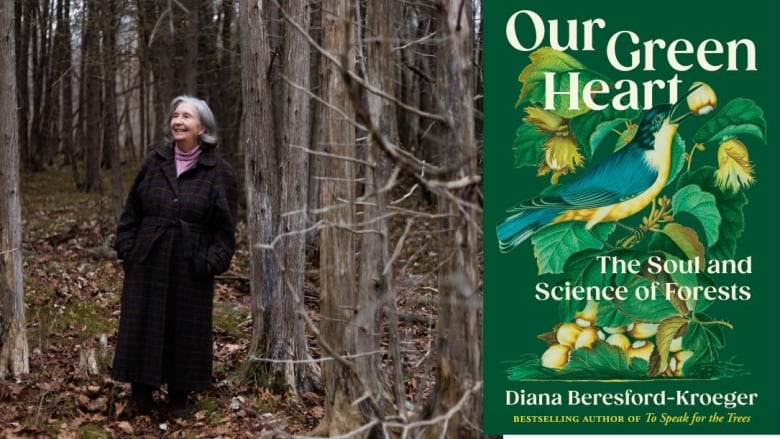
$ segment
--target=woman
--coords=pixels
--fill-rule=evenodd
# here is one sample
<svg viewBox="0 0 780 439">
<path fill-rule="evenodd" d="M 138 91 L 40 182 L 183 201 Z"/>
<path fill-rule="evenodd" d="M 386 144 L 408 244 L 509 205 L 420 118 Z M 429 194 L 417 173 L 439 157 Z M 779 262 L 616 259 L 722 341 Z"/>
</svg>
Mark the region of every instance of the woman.
<svg viewBox="0 0 780 439">
<path fill-rule="evenodd" d="M 152 391 L 167 383 L 171 415 L 175 417 L 188 417 L 187 398 L 189 392 L 205 389 L 211 385 L 212 359 L 212 320 L 214 276 L 228 269 L 234 252 L 237 202 L 237 180 L 233 168 L 214 152 L 217 142 L 214 116 L 205 101 L 189 96 L 179 96 L 172 100 L 169 117 L 171 143 L 147 155 L 134 181 L 118 224 L 115 247 L 119 258 L 123 260 L 125 273 L 117 344 L 112 373 L 113 379 L 131 383 L 132 395 L 126 411 L 132 415 L 147 413 L 154 408 Z"/>
</svg>

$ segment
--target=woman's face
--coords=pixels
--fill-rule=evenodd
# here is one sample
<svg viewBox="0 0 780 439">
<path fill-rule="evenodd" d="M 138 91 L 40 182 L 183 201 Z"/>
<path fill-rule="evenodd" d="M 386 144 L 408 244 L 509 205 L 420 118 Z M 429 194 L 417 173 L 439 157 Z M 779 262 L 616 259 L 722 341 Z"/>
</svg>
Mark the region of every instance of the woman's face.
<svg viewBox="0 0 780 439">
<path fill-rule="evenodd" d="M 200 122 L 199 115 L 194 105 L 188 103 L 182 102 L 176 108 L 171 116 L 170 125 L 172 136 L 175 141 L 181 150 L 188 151 L 198 145 L 199 141 L 199 136 L 205 132 Z"/>
</svg>

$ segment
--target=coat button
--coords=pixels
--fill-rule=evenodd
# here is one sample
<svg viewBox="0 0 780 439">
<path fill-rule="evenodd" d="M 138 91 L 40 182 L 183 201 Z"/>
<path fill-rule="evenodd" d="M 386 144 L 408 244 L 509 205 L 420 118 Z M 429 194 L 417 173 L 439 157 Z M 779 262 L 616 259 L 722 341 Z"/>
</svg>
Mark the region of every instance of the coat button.
<svg viewBox="0 0 780 439">
<path fill-rule="evenodd" d="M 178 202 L 178 198 L 174 198 L 172 201 L 174 202 L 172 203 L 177 203 Z"/>
</svg>

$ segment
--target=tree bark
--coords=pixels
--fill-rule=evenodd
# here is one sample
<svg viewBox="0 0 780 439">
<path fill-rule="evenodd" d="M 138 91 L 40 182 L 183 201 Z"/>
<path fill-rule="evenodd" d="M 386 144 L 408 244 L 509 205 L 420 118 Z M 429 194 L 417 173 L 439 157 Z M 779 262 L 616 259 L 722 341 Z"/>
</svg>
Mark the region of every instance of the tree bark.
<svg viewBox="0 0 780 439">
<path fill-rule="evenodd" d="M 440 213 L 447 216 L 439 239 L 442 264 L 439 273 L 439 313 L 437 340 L 439 356 L 436 386 L 429 402 L 429 417 L 447 414 L 452 410 L 449 422 L 428 431 L 427 437 L 468 438 L 481 438 L 482 433 L 479 427 L 482 423 L 481 296 L 479 289 L 479 256 L 481 249 L 481 213 L 478 202 L 478 192 L 473 183 L 447 193 L 440 192 L 437 205 Z M 473 14 L 471 3 L 450 0 L 438 3 L 438 35 L 441 40 L 436 57 L 436 94 L 440 112 L 447 121 L 443 134 L 440 157 L 449 157 L 448 165 L 457 166 L 447 177 L 451 180 L 469 179 L 478 182 L 477 149 L 474 119 Z"/>
<path fill-rule="evenodd" d="M 28 346 L 26 337 L 21 244 L 21 208 L 19 182 L 19 170 L 20 162 L 17 112 L 3 110 L 0 114 L 0 380 L 9 376 L 16 377 L 29 372 Z M 10 2 L 5 2 L 0 8 L 0 53 L 4 53 L 4 62 L 0 63 L 0 108 L 14 108 L 17 102 L 16 87 L 14 25 L 14 10 Z"/>
<path fill-rule="evenodd" d="M 16 71 L 17 93 L 18 125 L 19 129 L 20 159 L 26 167 L 29 148 L 29 122 L 30 104 L 29 95 L 28 68 L 31 20 L 31 15 L 30 10 L 33 4 L 28 1 L 16 0 L 15 5 L 15 21 L 14 25 L 16 37 L 15 46 L 15 51 L 18 61 L 15 66 Z"/>
<path fill-rule="evenodd" d="M 111 194 L 114 217 L 118 221 L 123 209 L 119 141 L 119 125 L 117 115 L 118 108 L 115 83 L 118 60 L 116 54 L 116 42 L 119 23 L 119 5 L 117 0 L 102 0 L 103 46 L 102 56 L 103 66 L 103 93 L 105 101 L 103 114 L 103 141 L 108 158 L 107 160 L 111 170 Z"/>
<path fill-rule="evenodd" d="M 371 420 L 383 417 L 375 394 L 371 394 L 369 381 L 376 378 L 362 361 L 356 361 L 350 356 L 361 353 L 359 339 L 369 337 L 368 328 L 358 326 L 357 314 L 373 312 L 369 309 L 364 310 L 360 307 L 369 300 L 367 292 L 356 289 L 355 238 L 355 186 L 356 172 L 354 162 L 345 158 L 356 158 L 355 143 L 354 112 L 343 76 L 343 69 L 351 69 L 355 62 L 354 43 L 354 29 L 351 24 L 357 17 L 349 0 L 324 0 L 322 8 L 323 48 L 337 58 L 340 62 L 325 61 L 322 66 L 321 94 L 328 106 L 324 111 L 320 134 L 323 150 L 328 156 L 323 161 L 320 195 L 323 226 L 320 233 L 320 312 L 322 316 L 319 341 L 324 353 L 337 359 L 323 362 L 322 377 L 325 390 L 325 416 L 312 434 L 332 437 L 352 431 Z M 365 437 L 371 432 L 367 432 L 354 437 Z"/>
<path fill-rule="evenodd" d="M 404 407 L 403 371 L 401 366 L 396 299 L 392 269 L 389 254 L 389 234 L 386 184 L 388 179 L 390 163 L 382 151 L 379 143 L 383 140 L 371 135 L 368 139 L 366 152 L 362 201 L 365 233 L 361 234 L 361 252 L 358 287 L 362 294 L 361 312 L 355 315 L 356 325 L 364 329 L 369 336 L 358 338 L 358 352 L 375 352 L 380 349 L 382 332 L 381 317 L 386 314 L 390 338 L 388 344 L 393 372 L 393 386 L 392 398 L 399 409 Z M 397 96 L 396 92 L 398 60 L 393 49 L 395 38 L 394 26 L 399 22 L 398 13 L 400 9 L 395 0 L 377 0 L 366 4 L 366 79 L 369 85 L 391 96 Z M 393 103 L 375 93 L 369 92 L 366 99 L 368 106 L 368 122 L 387 140 L 397 144 L 398 136 L 396 109 Z M 354 360 L 366 372 L 371 394 L 383 405 L 390 406 L 392 401 L 382 401 L 388 398 L 387 381 L 382 371 L 380 357 L 366 356 Z M 356 102 L 352 103 L 357 106 L 364 101 Z"/>
<path fill-rule="evenodd" d="M 276 222 L 276 235 L 277 243 L 274 247 L 279 262 L 281 275 L 273 290 L 266 292 L 266 331 L 263 335 L 266 355 L 271 358 L 289 360 L 310 358 L 306 339 L 303 300 L 303 289 L 305 269 L 305 231 L 308 221 L 308 153 L 304 148 L 311 143 L 310 123 L 311 112 L 309 96 L 306 91 L 310 89 L 309 65 L 310 61 L 310 47 L 304 35 L 289 22 L 285 20 L 282 57 L 279 110 L 285 123 L 279 124 L 280 140 L 279 159 L 281 166 L 278 218 Z M 319 384 L 319 368 L 309 363 L 288 364 L 284 368 L 285 381 L 300 394 L 314 390 Z M 305 2 L 288 2 L 286 6 L 285 14 L 296 21 L 297 25 L 308 31 L 310 14 Z M 283 371 L 278 363 L 269 365 L 268 371 L 272 377 Z"/>
<path fill-rule="evenodd" d="M 244 112 L 242 120 L 242 140 L 245 153 L 245 167 L 247 210 L 247 228 L 250 264 L 251 310 L 253 321 L 253 330 L 248 359 L 245 365 L 245 375 L 254 377 L 261 368 L 257 358 L 264 358 L 262 339 L 266 324 L 266 306 L 264 292 L 273 290 L 280 276 L 279 267 L 268 248 L 259 248 L 272 242 L 275 232 L 274 225 L 279 174 L 273 131 L 270 82 L 268 76 L 271 60 L 271 55 L 264 18 L 268 13 L 266 1 L 240 2 L 240 26 L 244 36 L 241 40 L 242 88 L 244 99 Z"/>
<path fill-rule="evenodd" d="M 186 5 L 186 11 L 175 10 L 171 11 L 172 17 L 179 19 L 180 16 L 182 24 L 176 35 L 177 45 L 181 50 L 182 56 L 182 60 L 181 64 L 175 67 L 175 71 L 180 75 L 180 80 L 181 88 L 177 87 L 179 93 L 195 95 L 197 91 L 199 49 L 198 44 L 198 30 L 200 7 L 200 0 L 190 0 L 182 2 Z M 177 53 L 171 53 L 172 57 Z M 174 70 L 169 73 L 174 74 Z"/>
<path fill-rule="evenodd" d="M 239 53 L 240 35 L 236 23 L 234 0 L 222 0 L 222 26 L 220 38 L 222 43 L 222 50 L 218 51 L 215 93 L 218 105 L 222 129 L 221 137 L 223 140 L 224 154 L 236 161 L 242 157 L 243 152 L 239 146 L 238 137 L 240 126 L 242 101 L 241 84 L 241 72 L 235 54 Z"/>
<path fill-rule="evenodd" d="M 101 54 L 99 40 L 99 20 L 97 0 L 88 0 L 87 5 L 87 17 L 86 30 L 84 36 L 84 54 L 85 60 L 83 77 L 85 97 L 86 111 L 81 111 L 81 117 L 85 119 L 86 176 L 83 188 L 85 192 L 102 192 L 102 187 L 100 175 L 100 162 L 102 139 L 101 133 L 102 95 L 102 76 L 100 66 Z"/>
<path fill-rule="evenodd" d="M 78 172 L 73 143 L 73 106 L 72 61 L 70 15 L 70 0 L 60 0 L 57 7 L 57 27 L 55 35 L 55 72 L 53 76 L 61 79 L 59 86 L 59 117 L 60 123 L 58 133 L 58 138 L 61 145 L 65 163 L 70 165 L 74 182 L 78 181 Z"/>
<path fill-rule="evenodd" d="M 139 26 L 148 39 L 144 47 L 146 66 L 151 72 L 151 80 L 147 96 L 149 108 L 151 114 L 147 121 L 149 129 L 149 137 L 146 146 L 149 150 L 161 145 L 164 133 L 163 119 L 166 115 L 171 101 L 182 88 L 177 86 L 176 78 L 179 73 L 175 67 L 174 36 L 182 29 L 174 24 L 172 14 L 181 15 L 180 10 L 166 12 L 166 8 L 170 5 L 178 9 L 174 2 L 162 2 L 154 0 L 138 0 Z M 162 18 L 165 13 L 167 18 Z"/>
<path fill-rule="evenodd" d="M 247 72 L 252 72 L 244 84 L 244 96 L 246 108 L 244 121 L 245 139 L 259 139 L 259 144 L 246 148 L 248 209 L 254 326 L 249 360 L 245 371 L 275 391 L 289 390 L 301 394 L 314 390 L 318 383 L 318 370 L 312 364 L 293 362 L 309 358 L 303 315 L 303 281 L 305 262 L 304 231 L 307 217 L 307 183 L 308 155 L 299 147 L 310 142 L 310 111 L 308 95 L 297 90 L 284 79 L 276 80 L 270 77 L 272 57 L 265 24 L 273 10 L 263 1 L 245 8 L 242 3 L 242 29 L 249 29 L 250 38 L 242 38 L 242 56 L 245 79 Z M 299 32 L 290 29 L 282 48 L 282 75 L 292 83 L 308 89 L 308 74 L 309 50 L 307 42 Z M 305 3 L 292 3 L 289 13 L 296 17 L 307 17 Z M 278 112 L 285 124 L 273 124 L 271 114 Z M 276 95 L 270 88 L 272 82 L 282 87 Z M 309 27 L 305 19 L 300 25 Z"/>
</svg>

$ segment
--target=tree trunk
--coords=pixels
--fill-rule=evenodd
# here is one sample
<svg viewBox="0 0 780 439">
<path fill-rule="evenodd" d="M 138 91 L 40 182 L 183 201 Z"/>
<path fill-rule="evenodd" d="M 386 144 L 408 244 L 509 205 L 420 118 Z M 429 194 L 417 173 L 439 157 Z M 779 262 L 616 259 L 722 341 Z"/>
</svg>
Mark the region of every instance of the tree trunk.
<svg viewBox="0 0 780 439">
<path fill-rule="evenodd" d="M 182 24 L 176 35 L 177 47 L 181 49 L 182 57 L 182 63 L 174 68 L 180 76 L 180 80 L 181 88 L 177 86 L 177 92 L 191 95 L 195 95 L 197 91 L 198 65 L 198 28 L 200 8 L 200 0 L 191 0 L 183 2 L 186 5 L 187 11 L 180 11 L 175 9 L 171 12 L 172 16 L 177 18 L 182 17 Z M 169 74 L 175 74 L 172 70 Z M 171 56 L 176 55 L 171 52 Z"/>
<path fill-rule="evenodd" d="M 20 150 L 21 159 L 26 168 L 29 148 L 29 122 L 30 104 L 29 95 L 28 68 L 31 21 L 31 13 L 32 3 L 28 1 L 16 0 L 15 5 L 15 21 L 14 25 L 16 36 L 15 49 L 18 60 L 15 66 L 16 72 L 16 80 L 18 84 L 17 106 L 19 133 Z"/>
<path fill-rule="evenodd" d="M 482 408 L 481 390 L 482 376 L 481 349 L 481 293 L 479 289 L 479 256 L 481 249 L 481 213 L 478 202 L 478 191 L 475 185 L 478 181 L 477 150 L 474 119 L 473 21 L 471 2 L 444 1 L 439 4 L 438 35 L 441 40 L 436 58 L 436 94 L 440 112 L 447 121 L 443 134 L 441 157 L 449 157 L 448 164 L 458 166 L 448 177 L 452 181 L 468 180 L 469 184 L 456 185 L 449 193 L 441 192 L 438 201 L 439 212 L 447 216 L 440 237 L 441 259 L 443 263 L 439 272 L 439 313 L 437 340 L 439 355 L 436 386 L 429 402 L 429 417 L 450 414 L 448 422 L 428 431 L 427 437 L 481 438 Z"/>
<path fill-rule="evenodd" d="M 405 398 L 400 353 L 397 310 L 392 268 L 386 265 L 390 263 L 389 250 L 389 232 L 387 212 L 387 183 L 390 163 L 381 150 L 379 142 L 383 140 L 373 135 L 368 138 L 365 161 L 370 165 L 364 166 L 363 221 L 366 233 L 361 234 L 361 252 L 358 287 L 362 295 L 361 312 L 355 315 L 357 327 L 366 328 L 368 336 L 358 338 L 358 352 L 375 352 L 380 349 L 382 332 L 381 317 L 386 314 L 390 337 L 388 347 L 393 368 L 394 398 L 396 407 L 403 411 Z M 377 0 L 366 4 L 366 81 L 373 87 L 391 96 L 396 96 L 397 70 L 398 59 L 394 56 L 393 45 L 395 38 L 394 27 L 398 21 L 398 3 L 394 0 Z M 369 92 L 367 97 L 368 109 L 368 123 L 386 140 L 397 143 L 398 134 L 395 104 L 375 93 Z M 382 371 L 380 357 L 366 356 L 355 360 L 361 369 L 366 371 L 371 394 L 383 405 L 390 406 L 392 401 L 383 401 L 387 396 L 387 381 Z M 357 106 L 365 100 L 357 102 L 353 98 L 353 104 Z"/>
<path fill-rule="evenodd" d="M 148 48 L 151 31 L 151 26 L 147 22 L 144 8 L 139 4 L 136 9 L 137 33 L 138 33 L 139 45 L 137 52 L 138 60 L 138 73 L 139 93 L 138 102 L 140 143 L 139 147 L 138 156 L 142 158 L 145 157 L 151 142 L 151 132 L 154 122 L 150 121 L 150 96 L 152 88 L 149 79 L 151 72 L 151 62 Z"/>
<path fill-rule="evenodd" d="M 275 391 L 292 390 L 300 395 L 315 389 L 318 383 L 317 369 L 310 364 L 293 361 L 309 358 L 303 315 L 304 234 L 306 223 L 306 210 L 308 155 L 298 147 L 310 142 L 309 123 L 310 112 L 308 95 L 295 89 L 284 81 L 273 81 L 268 76 L 272 59 L 265 26 L 271 9 L 262 1 L 256 6 L 242 7 L 241 28 L 252 33 L 249 38 L 242 38 L 242 57 L 244 64 L 245 138 L 261 140 L 256 145 L 246 148 L 248 208 L 254 326 L 250 355 L 244 371 Z M 308 89 L 308 45 L 298 31 L 289 31 L 290 35 L 283 47 L 283 75 L 293 82 Z M 273 82 L 281 84 L 283 98 L 275 101 L 269 85 Z M 298 2 L 290 6 L 301 9 L 289 12 L 296 17 L 305 16 L 305 3 Z M 285 123 L 281 126 L 272 122 L 272 112 L 280 112 Z M 261 137 L 248 133 L 262 131 Z"/>
<path fill-rule="evenodd" d="M 274 289 L 266 292 L 266 323 L 263 335 L 266 356 L 276 360 L 310 359 L 305 332 L 303 293 L 305 266 L 305 233 L 308 215 L 307 201 L 308 193 L 308 152 L 301 148 L 311 144 L 310 119 L 311 112 L 309 95 L 302 90 L 310 90 L 310 78 L 309 74 L 310 52 L 308 41 L 291 23 L 285 22 L 282 49 L 282 63 L 281 98 L 278 102 L 284 123 L 279 125 L 280 137 L 279 161 L 281 166 L 278 218 L 275 223 L 277 241 L 273 251 L 281 265 L 281 277 L 275 282 Z M 284 372 L 285 381 L 300 394 L 311 391 L 318 386 L 319 368 L 307 363 L 273 363 L 266 369 L 270 377 L 278 377 Z M 310 14 L 305 2 L 290 2 L 285 13 L 297 20 L 298 25 L 308 30 Z"/>
<path fill-rule="evenodd" d="M 55 47 L 56 67 L 54 76 L 62 78 L 59 86 L 60 106 L 60 124 L 58 137 L 61 144 L 65 163 L 70 165 L 74 182 L 78 180 L 78 173 L 73 143 L 73 107 L 72 62 L 70 19 L 70 0 L 60 0 L 57 6 L 57 28 L 55 36 Z"/>
<path fill-rule="evenodd" d="M 266 324 L 266 305 L 263 292 L 273 291 L 280 276 L 279 267 L 268 248 L 260 248 L 261 244 L 267 246 L 273 239 L 275 232 L 274 224 L 279 176 L 278 160 L 274 146 L 270 82 L 267 76 L 271 61 L 271 55 L 264 17 L 269 13 L 265 1 L 240 2 L 240 25 L 243 35 L 241 39 L 242 85 L 244 100 L 244 109 L 241 138 L 244 142 L 247 209 L 247 229 L 250 265 L 251 309 L 253 320 L 253 331 L 249 354 L 244 373 L 251 376 L 255 375 L 260 365 L 256 358 L 264 358 L 262 339 Z"/>
<path fill-rule="evenodd" d="M 101 133 L 102 95 L 102 78 L 100 67 L 99 20 L 97 4 L 97 0 L 88 0 L 87 5 L 87 20 L 84 41 L 85 70 L 83 74 L 83 79 L 86 83 L 84 89 L 85 94 L 86 112 L 81 112 L 81 117 L 85 118 L 86 128 L 85 132 L 86 166 L 86 177 L 84 187 L 85 192 L 97 192 L 102 191 L 102 187 L 100 175 L 100 162 L 102 139 Z"/>
<path fill-rule="evenodd" d="M 164 132 L 162 124 L 164 118 L 168 111 L 168 106 L 177 93 L 181 93 L 182 87 L 177 85 L 182 82 L 177 79 L 181 73 L 174 62 L 176 58 L 174 39 L 176 33 L 181 32 L 181 26 L 175 26 L 173 21 L 172 14 L 182 15 L 175 2 L 162 2 L 154 0 L 138 0 L 138 7 L 139 25 L 141 32 L 147 35 L 148 40 L 144 46 L 146 68 L 150 70 L 152 79 L 147 95 L 151 115 L 148 119 L 149 137 L 146 148 L 151 149 L 160 145 Z M 160 18 L 169 5 L 178 8 L 174 11 L 165 12 L 168 16 L 159 23 Z"/>
<path fill-rule="evenodd" d="M 21 208 L 19 182 L 19 142 L 17 113 L 13 111 L 1 111 L 0 116 L 0 380 L 9 377 L 16 377 L 29 372 L 28 346 L 26 337 L 21 244 Z M 0 66 L 0 108 L 14 108 L 17 103 L 16 87 L 14 25 L 14 9 L 6 1 L 0 8 L 0 53 L 4 53 L 4 59 Z"/>
<path fill-rule="evenodd" d="M 115 83 L 117 59 L 116 52 L 116 36 L 118 31 L 119 21 L 118 0 L 102 0 L 103 57 L 103 85 L 105 101 L 103 115 L 103 142 L 105 146 L 111 171 L 111 190 L 114 218 L 118 221 L 123 209 L 120 161 L 119 138 L 119 131 L 117 113 L 117 100 Z"/>
<path fill-rule="evenodd" d="M 242 101 L 241 84 L 241 72 L 237 65 L 235 53 L 239 53 L 240 37 L 238 27 L 235 23 L 234 0 L 222 0 L 222 26 L 220 38 L 222 43 L 223 49 L 218 52 L 215 93 L 221 118 L 223 154 L 237 162 L 243 152 L 239 146 L 238 137 L 240 126 Z"/>
<path fill-rule="evenodd" d="M 49 81 L 50 52 L 49 48 L 51 21 L 49 2 L 39 2 L 32 7 L 35 25 L 31 34 L 32 51 L 31 55 L 32 75 L 32 95 L 31 128 L 28 147 L 27 166 L 31 171 L 42 171 L 47 160 L 51 154 L 51 143 L 50 122 L 52 118 L 52 107 L 49 100 L 50 96 L 49 89 L 51 85 Z"/>
<path fill-rule="evenodd" d="M 322 226 L 320 236 L 320 311 L 322 315 L 319 341 L 324 353 L 337 359 L 323 362 L 322 376 L 325 393 L 325 417 L 311 435 L 334 436 L 349 432 L 365 424 L 368 419 L 383 418 L 377 395 L 370 393 L 370 382 L 376 378 L 362 361 L 356 361 L 351 356 L 362 353 L 360 339 L 371 336 L 365 332 L 370 328 L 359 327 L 357 320 L 366 320 L 356 315 L 373 312 L 360 307 L 365 303 L 371 303 L 367 292 L 356 289 L 355 238 L 355 186 L 356 172 L 354 162 L 343 158 L 355 158 L 356 135 L 352 122 L 355 116 L 342 75 L 342 69 L 351 69 L 355 62 L 354 46 L 355 40 L 351 23 L 356 19 L 353 2 L 346 0 L 324 0 L 322 8 L 323 47 L 339 60 L 339 65 L 331 61 L 324 61 L 322 68 L 321 94 L 328 106 L 324 111 L 319 138 L 328 157 L 323 160 L 321 191 Z"/>
</svg>

